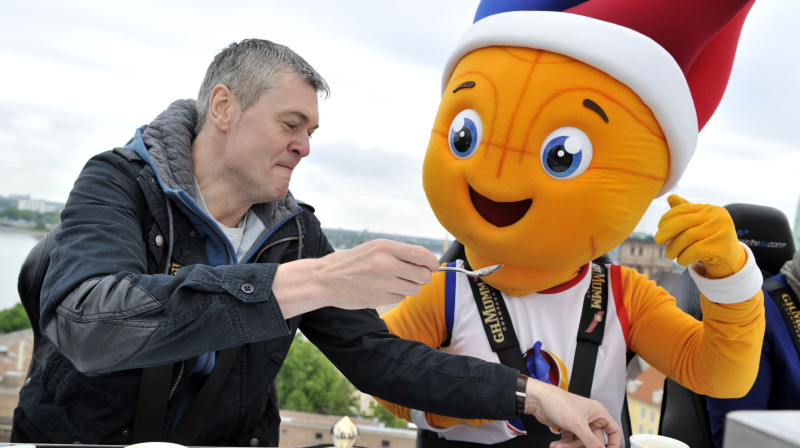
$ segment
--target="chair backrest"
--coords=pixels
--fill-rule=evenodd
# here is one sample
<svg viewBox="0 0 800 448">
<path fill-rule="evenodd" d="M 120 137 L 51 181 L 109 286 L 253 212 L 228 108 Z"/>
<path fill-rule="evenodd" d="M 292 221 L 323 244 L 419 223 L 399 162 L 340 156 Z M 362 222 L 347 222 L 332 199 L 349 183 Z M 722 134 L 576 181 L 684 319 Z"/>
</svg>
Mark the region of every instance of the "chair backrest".
<svg viewBox="0 0 800 448">
<path fill-rule="evenodd" d="M 667 436 L 681 441 L 693 448 L 713 448 L 714 446 L 711 435 L 710 420 L 706 406 L 706 396 L 695 393 L 669 378 L 665 378 L 662 400 L 662 409 L 659 424 L 659 434 Z"/>
<path fill-rule="evenodd" d="M 18 279 L 18 291 L 21 302 L 31 323 L 33 334 L 33 356 L 26 377 L 30 376 L 33 371 L 41 365 L 44 358 L 51 350 L 52 346 L 47 339 L 42 337 L 40 326 L 40 296 L 42 283 L 49 265 L 51 253 L 56 244 L 55 235 L 61 228 L 58 224 L 33 247 L 22 264 Z"/>
<path fill-rule="evenodd" d="M 795 251 L 793 237 L 788 220 L 784 214 L 775 208 L 752 204 L 736 203 L 725 206 L 732 218 L 740 241 L 751 249 L 757 264 L 766 278 L 778 273 L 782 265 L 792 258 Z M 693 448 L 712 448 L 713 445 L 705 396 L 694 393 L 671 379 L 667 378 L 664 386 L 659 433 L 682 441 Z M 702 313 L 700 305 L 700 291 L 686 270 L 681 276 L 675 295 L 677 304 L 683 311 L 702 321 Z"/>
<path fill-rule="evenodd" d="M 795 252 L 794 240 L 789 221 L 781 211 L 771 207 L 751 204 L 737 203 L 724 206 L 732 217 L 740 241 L 748 246 L 751 250 L 759 267 L 767 278 L 777 274 L 784 263 L 792 258 Z"/>
</svg>

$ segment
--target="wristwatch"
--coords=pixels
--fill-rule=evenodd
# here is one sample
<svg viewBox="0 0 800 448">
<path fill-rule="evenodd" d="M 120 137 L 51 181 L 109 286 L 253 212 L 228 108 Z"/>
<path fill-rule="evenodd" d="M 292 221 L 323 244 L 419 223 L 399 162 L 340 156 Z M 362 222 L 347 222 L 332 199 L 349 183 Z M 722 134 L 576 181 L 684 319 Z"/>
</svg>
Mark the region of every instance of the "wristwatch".
<svg viewBox="0 0 800 448">
<path fill-rule="evenodd" d="M 515 396 L 516 411 L 518 415 L 524 414 L 527 394 L 526 393 L 527 381 L 529 377 L 523 374 L 518 374 L 517 378 Z"/>
</svg>

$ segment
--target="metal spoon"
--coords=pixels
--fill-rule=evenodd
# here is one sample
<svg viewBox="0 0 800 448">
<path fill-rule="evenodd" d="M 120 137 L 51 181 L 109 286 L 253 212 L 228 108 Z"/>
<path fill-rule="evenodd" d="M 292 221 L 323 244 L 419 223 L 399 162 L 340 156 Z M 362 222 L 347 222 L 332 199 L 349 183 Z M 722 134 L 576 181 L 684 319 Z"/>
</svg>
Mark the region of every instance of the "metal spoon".
<svg viewBox="0 0 800 448">
<path fill-rule="evenodd" d="M 455 267 L 443 266 L 439 268 L 439 271 L 453 271 L 463 273 L 469 277 L 476 278 L 480 277 L 487 276 L 495 272 L 504 266 L 503 264 L 498 264 L 471 271 L 466 269 Z"/>
</svg>

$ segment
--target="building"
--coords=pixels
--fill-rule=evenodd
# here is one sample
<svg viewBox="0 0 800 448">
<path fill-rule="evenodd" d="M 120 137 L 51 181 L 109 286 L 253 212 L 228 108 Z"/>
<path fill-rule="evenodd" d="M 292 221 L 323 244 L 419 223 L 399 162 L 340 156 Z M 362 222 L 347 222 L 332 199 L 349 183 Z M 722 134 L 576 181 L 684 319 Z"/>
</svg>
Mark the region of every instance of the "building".
<svg viewBox="0 0 800 448">
<path fill-rule="evenodd" d="M 27 329 L 0 335 L 0 442 L 8 442 L 10 434 L 13 412 L 17 405 L 19 398 L 19 391 L 31 359 L 33 335 L 31 329 Z"/>
<path fill-rule="evenodd" d="M 331 428 L 343 416 L 332 416 L 282 410 L 281 414 L 280 439 L 279 446 L 283 447 L 328 444 L 332 444 Z M 408 429 L 385 428 L 375 419 L 351 418 L 358 428 L 359 435 L 355 445 L 373 448 L 414 448 L 416 444 L 416 430 Z"/>
<path fill-rule="evenodd" d="M 64 208 L 65 204 L 45 201 L 41 200 L 34 200 L 27 198 L 22 198 L 17 200 L 17 209 L 23 211 L 31 211 L 39 213 L 60 213 L 63 208 Z"/>
<path fill-rule="evenodd" d="M 618 251 L 615 251 L 614 256 L 619 256 L 618 263 L 621 265 L 630 267 L 647 276 L 654 280 L 660 277 L 663 272 L 674 272 L 676 264 L 671 260 L 666 257 L 665 246 L 657 245 L 652 236 L 641 234 L 633 234 L 621 244 Z"/>
<path fill-rule="evenodd" d="M 649 365 L 634 379 L 628 380 L 627 387 L 627 396 L 632 434 L 658 434 L 665 375 Z"/>
</svg>

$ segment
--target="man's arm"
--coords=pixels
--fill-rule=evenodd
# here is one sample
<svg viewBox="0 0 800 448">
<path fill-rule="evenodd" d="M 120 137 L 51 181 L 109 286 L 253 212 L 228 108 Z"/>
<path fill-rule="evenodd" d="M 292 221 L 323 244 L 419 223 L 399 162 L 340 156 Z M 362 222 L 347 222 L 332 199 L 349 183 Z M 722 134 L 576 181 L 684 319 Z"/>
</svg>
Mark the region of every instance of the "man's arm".
<svg viewBox="0 0 800 448">
<path fill-rule="evenodd" d="M 589 399 L 567 392 L 561 388 L 531 378 L 527 379 L 527 397 L 525 405 L 525 414 L 531 414 L 542 423 L 550 427 L 562 429 L 562 439 L 551 444 L 549 448 L 574 447 L 577 440 L 581 441 L 586 448 L 602 448 L 606 446 L 606 436 L 608 441 L 607 448 L 619 448 L 622 438 L 622 429 L 611 416 L 605 407 L 597 401 Z"/>
<path fill-rule="evenodd" d="M 430 283 L 433 272 L 438 270 L 438 260 L 434 254 L 422 247 L 386 240 L 374 240 L 350 249 L 339 251 L 318 259 L 306 259 L 284 264 L 278 267 L 272 288 L 284 317 L 289 318 L 326 306 L 332 306 L 344 309 L 354 309 L 373 308 L 402 301 L 405 297 L 419 294 L 421 286 Z"/>
</svg>

